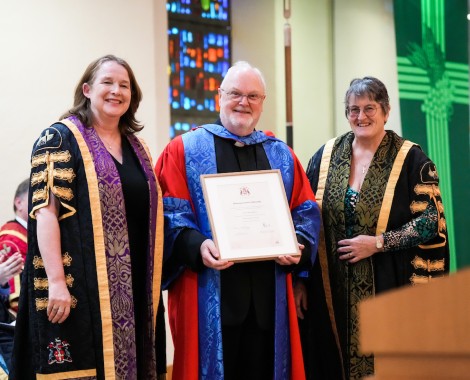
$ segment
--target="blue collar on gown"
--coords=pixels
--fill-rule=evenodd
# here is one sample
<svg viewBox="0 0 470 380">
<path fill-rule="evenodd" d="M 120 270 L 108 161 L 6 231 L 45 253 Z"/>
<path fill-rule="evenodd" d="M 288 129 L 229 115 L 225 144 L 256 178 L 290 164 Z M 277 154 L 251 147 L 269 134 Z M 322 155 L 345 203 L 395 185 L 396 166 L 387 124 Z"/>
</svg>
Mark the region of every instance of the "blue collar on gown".
<svg viewBox="0 0 470 380">
<path fill-rule="evenodd" d="M 260 131 L 254 130 L 250 135 L 241 137 L 233 134 L 224 127 L 220 125 L 216 124 L 205 124 L 200 127 L 203 128 L 209 132 L 213 134 L 222 138 L 234 140 L 236 142 L 240 142 L 245 145 L 249 145 L 261 143 L 271 138 L 262 132 Z"/>
</svg>

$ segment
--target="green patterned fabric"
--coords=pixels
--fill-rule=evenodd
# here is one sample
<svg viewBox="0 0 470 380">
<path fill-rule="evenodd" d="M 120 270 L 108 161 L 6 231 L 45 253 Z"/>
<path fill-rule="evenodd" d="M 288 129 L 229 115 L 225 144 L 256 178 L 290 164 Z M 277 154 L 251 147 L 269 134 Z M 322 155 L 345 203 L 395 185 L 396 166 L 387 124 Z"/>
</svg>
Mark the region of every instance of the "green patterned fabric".
<svg viewBox="0 0 470 380">
<path fill-rule="evenodd" d="M 469 110 L 468 22 L 466 18 L 468 11 L 467 0 L 394 0 L 400 106 L 403 137 L 418 143 L 439 168 L 440 186 L 445 209 L 451 259 L 451 270 L 470 264 L 470 253 L 466 247 L 466 221 L 470 212 L 470 205 L 467 200 L 468 186 L 470 181 Z"/>
<path fill-rule="evenodd" d="M 338 261 L 337 242 L 341 237 L 351 238 L 360 235 L 376 235 L 376 227 L 385 190 L 395 157 L 404 140 L 390 138 L 390 134 L 386 135 L 377 152 L 362 185 L 361 194 L 355 205 L 353 213 L 348 212 L 348 208 L 344 201 L 345 193 L 349 187 L 348 183 L 352 153 L 351 149 L 354 133 L 348 133 L 332 158 L 324 198 L 323 210 L 327 210 L 328 216 L 323 214 L 324 229 L 330 232 L 326 235 L 332 240 L 326 243 L 329 252 L 334 252 L 329 259 Z M 362 354 L 359 349 L 359 313 L 358 306 L 360 301 L 370 297 L 375 293 L 372 257 L 358 262 L 354 265 L 333 265 L 337 271 L 336 278 L 343 285 L 337 284 L 337 287 L 344 287 L 346 300 L 340 303 L 345 309 L 342 314 L 345 318 L 346 329 L 342 330 L 342 340 L 346 345 L 348 352 L 344 352 L 344 357 L 350 357 L 345 367 L 350 379 L 359 379 L 368 374 L 373 374 L 374 363 L 373 356 Z"/>
</svg>

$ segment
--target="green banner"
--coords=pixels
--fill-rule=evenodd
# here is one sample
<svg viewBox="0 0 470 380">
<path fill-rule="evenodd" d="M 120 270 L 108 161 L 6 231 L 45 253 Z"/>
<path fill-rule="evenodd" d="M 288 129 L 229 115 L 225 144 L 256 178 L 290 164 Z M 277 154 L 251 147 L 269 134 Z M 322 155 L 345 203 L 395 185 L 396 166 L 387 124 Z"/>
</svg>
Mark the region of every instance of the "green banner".
<svg viewBox="0 0 470 380">
<path fill-rule="evenodd" d="M 469 231 L 470 207 L 469 75 L 468 6 L 466 0 L 394 0 L 397 60 L 402 129 L 404 137 L 419 144 L 437 166 L 438 171 L 450 246 L 451 270 L 470 265 Z"/>
</svg>

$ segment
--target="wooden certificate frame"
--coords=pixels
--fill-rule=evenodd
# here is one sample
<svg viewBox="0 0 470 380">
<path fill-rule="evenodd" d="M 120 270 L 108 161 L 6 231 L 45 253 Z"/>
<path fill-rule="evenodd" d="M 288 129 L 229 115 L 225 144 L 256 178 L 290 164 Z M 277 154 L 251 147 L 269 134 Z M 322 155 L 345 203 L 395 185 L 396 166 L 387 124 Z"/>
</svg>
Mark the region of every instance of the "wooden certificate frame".
<svg viewBox="0 0 470 380">
<path fill-rule="evenodd" d="M 299 256 L 300 252 L 280 171 L 276 170 L 268 170 L 204 175 L 200 176 L 205 201 L 214 241 L 219 251 L 221 260 L 236 261 L 246 261 L 274 259 L 282 255 Z"/>
</svg>

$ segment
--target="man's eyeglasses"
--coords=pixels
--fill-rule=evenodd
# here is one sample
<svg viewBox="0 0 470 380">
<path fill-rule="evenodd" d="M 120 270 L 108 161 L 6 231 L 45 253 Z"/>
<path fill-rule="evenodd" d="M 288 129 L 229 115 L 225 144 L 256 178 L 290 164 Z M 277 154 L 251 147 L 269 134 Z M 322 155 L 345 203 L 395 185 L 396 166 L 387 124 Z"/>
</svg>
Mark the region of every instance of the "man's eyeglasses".
<svg viewBox="0 0 470 380">
<path fill-rule="evenodd" d="M 362 110 L 364 114 L 368 117 L 372 117 L 376 114 L 378 107 L 376 106 L 370 105 L 366 105 Z M 349 118 L 357 118 L 359 115 L 361 110 L 360 107 L 352 106 L 354 107 L 347 107 L 347 114 Z"/>
<path fill-rule="evenodd" d="M 243 94 L 237 91 L 227 91 L 221 88 L 220 90 L 224 92 L 229 100 L 238 102 L 242 101 L 243 97 L 246 97 L 248 102 L 252 104 L 257 104 L 261 103 L 261 101 L 265 99 L 266 95 L 254 94 L 256 93 L 250 94 Z"/>
</svg>

